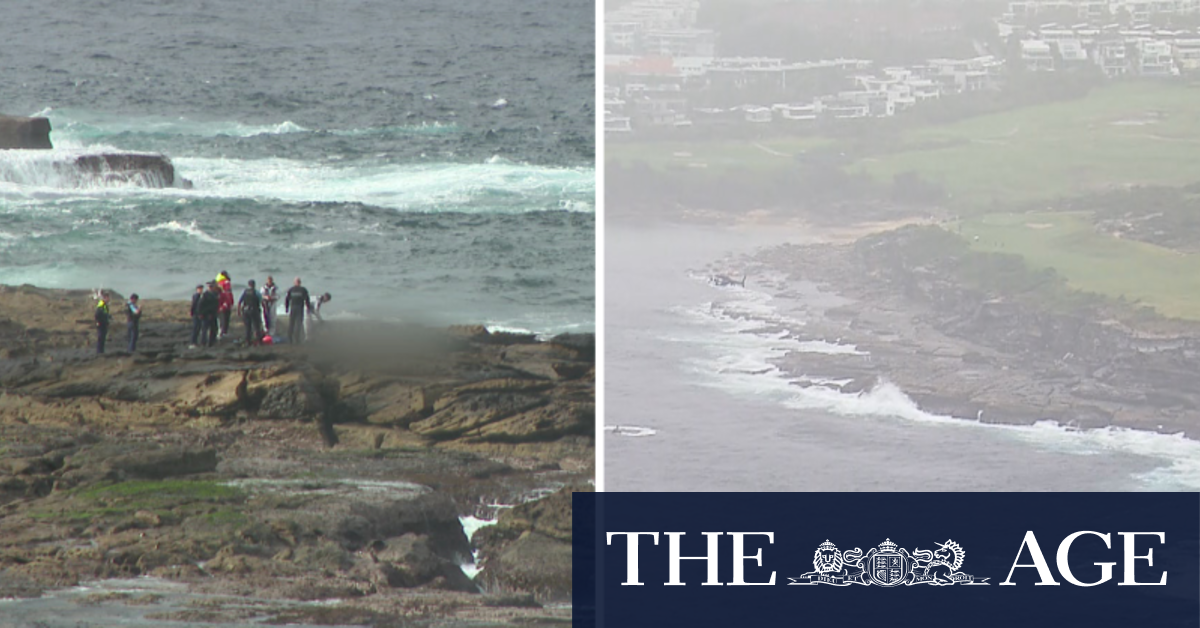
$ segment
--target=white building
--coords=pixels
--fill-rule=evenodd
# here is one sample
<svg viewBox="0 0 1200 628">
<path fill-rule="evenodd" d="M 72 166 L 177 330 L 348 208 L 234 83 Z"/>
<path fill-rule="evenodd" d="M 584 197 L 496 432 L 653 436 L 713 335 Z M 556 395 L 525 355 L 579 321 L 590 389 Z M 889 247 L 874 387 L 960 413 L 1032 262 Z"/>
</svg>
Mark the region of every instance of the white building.
<svg viewBox="0 0 1200 628">
<path fill-rule="evenodd" d="M 1175 64 L 1171 45 L 1167 42 L 1148 40 L 1144 40 L 1137 43 L 1138 55 L 1138 72 L 1144 76 L 1157 77 L 1178 76 L 1179 70 Z"/>
<path fill-rule="evenodd" d="M 620 116 L 610 115 L 606 110 L 604 118 L 604 131 L 607 133 L 628 133 L 632 131 L 631 122 L 631 118 L 624 116 Z"/>
<path fill-rule="evenodd" d="M 697 29 L 679 29 L 677 30 L 652 30 L 642 33 L 641 37 L 640 50 L 643 54 L 650 55 L 673 57 L 713 57 L 716 49 L 716 34 L 713 30 Z"/>
<path fill-rule="evenodd" d="M 1130 74 L 1132 69 L 1126 43 L 1123 39 L 1098 42 L 1093 52 L 1093 60 L 1109 78 L 1116 78 Z"/>
<path fill-rule="evenodd" d="M 1088 52 L 1084 45 L 1083 41 L 1076 39 L 1067 39 L 1058 41 L 1057 47 L 1061 60 L 1065 66 L 1080 65 L 1087 63 L 1089 59 Z"/>
<path fill-rule="evenodd" d="M 1021 57 L 1025 67 L 1029 71 L 1035 72 L 1044 71 L 1053 71 L 1055 64 L 1052 48 L 1049 42 L 1041 40 L 1024 40 L 1020 42 L 1021 46 Z"/>
<path fill-rule="evenodd" d="M 815 100 L 809 104 L 774 104 L 771 109 L 777 114 L 781 120 L 807 122 L 815 121 L 819 119 L 825 107 L 820 100 Z"/>
<path fill-rule="evenodd" d="M 928 62 L 929 78 L 938 82 L 943 86 L 943 93 L 950 91 L 961 93 L 993 89 L 996 85 L 996 79 L 1005 62 L 988 55 L 974 58 L 961 60 L 947 59 L 933 59 Z"/>
<path fill-rule="evenodd" d="M 1181 72 L 1195 72 L 1200 71 L 1200 38 L 1183 38 L 1174 40 L 1173 45 L 1174 56 L 1177 66 Z"/>
<path fill-rule="evenodd" d="M 767 107 L 752 105 L 744 105 L 738 108 L 744 113 L 744 120 L 751 123 L 769 123 L 773 120 L 772 113 L 772 109 Z"/>
</svg>

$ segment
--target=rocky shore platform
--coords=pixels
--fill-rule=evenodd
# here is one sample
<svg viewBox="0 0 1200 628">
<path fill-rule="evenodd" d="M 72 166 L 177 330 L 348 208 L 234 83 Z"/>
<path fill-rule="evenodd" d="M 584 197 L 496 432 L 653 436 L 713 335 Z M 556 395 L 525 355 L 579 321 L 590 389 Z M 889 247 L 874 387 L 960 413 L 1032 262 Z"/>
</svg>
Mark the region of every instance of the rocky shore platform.
<svg viewBox="0 0 1200 628">
<path fill-rule="evenodd" d="M 992 423 L 1025 424 L 1050 419 L 1071 430 L 1115 426 L 1200 439 L 1200 323 L 1163 318 L 1145 309 L 1073 291 L 1054 273 L 1029 271 L 1017 256 L 974 252 L 956 235 L 936 226 L 908 226 L 847 241 L 767 248 L 741 261 L 750 271 L 749 286 L 804 303 L 804 327 L 777 330 L 801 338 L 856 346 L 859 351 L 835 353 L 793 352 L 778 360 L 780 368 L 793 375 L 835 379 L 843 393 L 865 394 L 886 382 L 896 385 L 928 413 Z M 812 299 L 796 286 L 815 285 L 830 298 Z M 762 285 L 772 273 L 785 278 L 771 286 Z"/>
<path fill-rule="evenodd" d="M 183 585 L 194 598 L 182 607 L 151 595 L 110 595 L 94 603 L 138 605 L 143 617 L 165 621 L 386 626 L 490 626 L 568 623 L 571 585 L 571 491 L 590 490 L 594 466 L 594 336 L 561 335 L 545 342 L 520 334 L 492 333 L 479 326 L 440 330 L 368 321 L 326 321 L 308 344 L 253 347 L 224 339 L 217 348 L 188 349 L 187 303 L 145 300 L 138 352 L 123 352 L 125 329 L 119 315 L 111 328 L 108 354 L 96 355 L 90 292 L 0 286 L 0 598 L 31 597 L 89 582 L 145 576 Z"/>
</svg>

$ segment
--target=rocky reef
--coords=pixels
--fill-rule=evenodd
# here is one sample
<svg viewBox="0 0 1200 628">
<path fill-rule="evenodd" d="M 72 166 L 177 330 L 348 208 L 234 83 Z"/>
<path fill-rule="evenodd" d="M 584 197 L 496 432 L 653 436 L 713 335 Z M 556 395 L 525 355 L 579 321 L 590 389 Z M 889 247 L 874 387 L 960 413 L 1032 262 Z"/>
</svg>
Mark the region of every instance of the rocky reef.
<svg viewBox="0 0 1200 628">
<path fill-rule="evenodd" d="M 48 119 L 44 117 L 29 117 L 9 116 L 0 114 L 0 149 L 52 149 L 52 144 L 50 138 L 51 125 Z"/>
<path fill-rule="evenodd" d="M 796 374 L 807 373 L 844 381 L 843 392 L 864 392 L 884 381 L 896 384 L 928 412 L 987 422 L 1029 423 L 1046 418 L 1074 428 L 1116 426 L 1196 437 L 1200 432 L 1194 418 L 1200 402 L 1194 383 L 1200 375 L 1200 324 L 1165 318 L 1133 305 L 1075 291 L 1052 272 L 1030 270 L 1018 256 L 973 252 L 958 236 L 936 227 L 908 227 L 865 237 L 851 244 L 777 247 L 755 255 L 756 263 L 788 274 L 792 280 L 810 280 L 849 302 L 811 310 L 802 334 L 807 339 L 834 339 L 857 346 L 862 353 L 795 353 L 781 359 L 781 367 Z"/>
<path fill-rule="evenodd" d="M 245 608 L 220 599 L 259 599 L 253 613 L 287 623 L 414 625 L 433 620 L 479 626 L 564 620 L 570 597 L 570 490 L 589 490 L 594 466 L 594 337 L 568 334 L 546 341 L 469 326 L 442 330 L 364 321 L 327 321 L 305 346 L 248 347 L 231 340 L 213 348 L 188 349 L 187 303 L 146 300 L 139 351 L 95 355 L 90 293 L 0 286 L 0 546 L 0 597 L 29 596 L 91 580 L 149 575 L 184 584 L 212 602 L 200 611 L 160 611 L 161 619 L 237 620 Z M 493 520 L 469 539 L 463 521 Z M 114 321 L 109 348 L 122 346 L 124 327 Z M 338 604 L 296 607 L 294 601 L 339 598 Z"/>
<path fill-rule="evenodd" d="M 54 151 L 27 158 L 0 162 L 0 180 L 26 184 L 52 184 L 69 187 L 102 187 L 118 185 L 130 185 L 149 188 L 192 187 L 191 181 L 177 175 L 173 164 L 167 156 L 155 153 L 106 152 L 77 154 Z M 53 146 L 50 138 L 51 122 L 45 117 L 14 117 L 0 114 L 0 149 L 51 150 Z"/>
<path fill-rule="evenodd" d="M 192 188 L 191 181 L 177 176 L 173 163 L 165 155 L 149 153 L 102 153 L 81 155 L 69 161 L 56 164 L 56 168 L 63 172 L 81 175 L 85 179 L 95 180 L 103 184 L 132 184 L 140 187 L 155 188 L 175 187 Z"/>
</svg>

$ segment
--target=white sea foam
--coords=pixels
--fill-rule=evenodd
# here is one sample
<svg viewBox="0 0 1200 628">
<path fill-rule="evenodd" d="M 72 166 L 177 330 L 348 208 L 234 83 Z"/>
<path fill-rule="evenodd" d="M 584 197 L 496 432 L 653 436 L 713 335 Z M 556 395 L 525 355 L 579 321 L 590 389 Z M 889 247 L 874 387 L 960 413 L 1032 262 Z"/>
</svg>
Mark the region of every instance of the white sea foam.
<svg viewBox="0 0 1200 628">
<path fill-rule="evenodd" d="M 181 221 L 174 220 L 142 228 L 138 232 L 156 232 L 163 231 L 183 233 L 184 234 L 202 241 L 214 244 L 222 244 L 232 246 L 245 246 L 245 243 L 240 243 L 221 240 L 211 236 L 204 232 L 198 225 L 196 221 L 192 221 L 185 223 Z"/>
<path fill-rule="evenodd" d="M 460 569 L 469 579 L 473 580 L 484 570 L 476 561 L 471 563 L 463 563 L 459 565 Z"/>
<path fill-rule="evenodd" d="M 850 345 L 837 343 L 832 343 L 822 340 L 809 340 L 796 343 L 795 350 L 799 352 L 808 353 L 814 353 L 830 355 L 868 355 L 868 353 L 860 350 L 854 345 Z"/>
<path fill-rule="evenodd" d="M 533 335 L 537 341 L 546 341 L 561 333 L 575 332 L 579 330 L 590 331 L 591 328 L 582 324 L 568 323 L 558 320 L 547 319 L 532 321 L 543 329 L 553 329 L 553 332 L 541 332 L 506 321 L 487 321 L 482 324 L 491 333 L 508 333 L 526 335 Z"/>
<path fill-rule="evenodd" d="M 246 124 L 238 121 L 220 120 L 195 120 L 184 117 L 169 118 L 163 117 L 130 117 L 69 109 L 50 109 L 40 113 L 49 118 L 53 129 L 53 141 L 56 147 L 71 148 L 93 146 L 109 136 L 133 134 L 205 137 L 248 137 L 309 132 L 310 130 L 289 120 L 265 124 Z"/>
<path fill-rule="evenodd" d="M 299 250 L 317 250 L 327 248 L 335 245 L 338 242 L 330 241 L 318 241 L 320 242 L 306 243 L 296 243 L 291 245 L 291 248 Z"/>
<path fill-rule="evenodd" d="M 467 516 L 463 517 L 458 517 L 462 525 L 464 533 L 470 542 L 473 538 L 474 534 L 479 530 L 485 527 L 492 526 L 497 523 L 497 519 L 484 519 L 473 516 Z"/>
<path fill-rule="evenodd" d="M 64 190 L 102 193 L 109 190 L 116 191 L 145 189 L 144 183 L 137 179 L 115 176 L 107 176 L 103 173 L 88 172 L 79 168 L 75 162 L 81 156 L 118 151 L 112 147 L 96 146 L 86 150 L 59 147 L 52 150 L 10 150 L 0 151 L 0 192 L 7 196 L 29 196 Z"/>
<path fill-rule="evenodd" d="M 502 212 L 557 209 L 561 207 L 583 212 L 595 211 L 591 199 L 595 190 L 594 170 L 583 168 L 561 168 L 505 163 L 456 164 L 449 163 L 395 165 L 334 165 L 283 159 L 243 160 L 181 157 L 174 160 L 178 171 L 196 184 L 188 194 L 199 196 L 274 199 L 289 202 L 355 202 L 401 210 L 434 212 L 450 207 L 458 211 Z M 539 198 L 544 199 L 542 207 L 536 202 Z"/>
<path fill-rule="evenodd" d="M 700 383 L 732 394 L 765 397 L 792 409 L 817 410 L 841 417 L 884 417 L 955 429 L 976 429 L 1006 435 L 1045 450 L 1075 455 L 1123 454 L 1141 456 L 1162 462 L 1159 467 L 1134 477 L 1150 489 L 1200 489 L 1200 443 L 1178 434 L 1167 434 L 1117 427 L 1080 429 L 1046 420 L 1030 425 L 985 424 L 976 417 L 952 417 L 927 412 L 894 384 L 883 379 L 868 391 L 847 394 L 837 389 L 851 381 L 837 378 L 837 373 L 794 375 L 777 368 L 775 361 L 793 351 L 867 355 L 848 345 L 816 344 L 776 332 L 753 331 L 781 319 L 780 314 L 769 311 L 770 295 L 754 295 L 747 289 L 744 301 L 675 309 L 694 323 L 706 323 L 688 333 L 675 332 L 671 340 L 696 343 L 708 347 L 711 355 L 688 361 L 687 366 Z M 745 314 L 748 310 L 761 314 L 763 321 Z"/>
<path fill-rule="evenodd" d="M 484 326 L 489 333 L 506 333 L 524 335 L 532 335 L 536 333 L 529 329 L 521 327 L 502 324 L 487 323 Z"/>
<path fill-rule="evenodd" d="M 474 535 L 481 529 L 496 525 L 498 521 L 498 515 L 491 518 L 483 518 L 470 515 L 458 517 L 467 541 L 472 543 Z M 461 571 L 469 578 L 473 580 L 484 570 L 480 563 L 480 551 L 476 548 L 472 553 L 472 561 L 459 564 Z M 555 482 L 554 486 L 535 489 L 528 494 L 521 497 L 521 503 L 526 503 L 540 499 L 560 489 L 562 485 Z M 513 504 L 507 504 L 493 503 L 486 506 L 487 510 L 494 512 L 515 507 Z"/>
<path fill-rule="evenodd" d="M 193 182 L 194 188 L 148 188 L 137 181 L 80 172 L 72 163 L 81 155 L 122 150 L 90 143 L 73 146 L 60 146 L 48 151 L 16 150 L 0 152 L 0 195 L 16 202 L 35 198 L 43 204 L 47 199 L 110 196 L 115 200 L 131 195 L 188 198 L 230 198 L 293 202 L 337 202 L 360 203 L 407 211 L 436 212 L 448 209 L 486 213 L 564 210 L 587 213 L 594 211 L 595 169 L 536 166 L 492 158 L 483 163 L 468 164 L 456 163 L 394 164 L 326 163 L 276 158 L 254 159 L 206 158 L 171 156 L 177 175 Z"/>
<path fill-rule="evenodd" d="M 609 425 L 604 428 L 606 432 L 619 436 L 632 437 L 647 437 L 657 435 L 658 431 L 654 429 L 646 427 L 622 425 Z"/>
<path fill-rule="evenodd" d="M 454 123 L 445 123 L 434 121 L 411 125 L 359 128 L 344 130 L 334 130 L 330 132 L 335 135 L 353 137 L 386 134 L 415 134 L 450 133 L 458 131 L 458 125 Z"/>
</svg>

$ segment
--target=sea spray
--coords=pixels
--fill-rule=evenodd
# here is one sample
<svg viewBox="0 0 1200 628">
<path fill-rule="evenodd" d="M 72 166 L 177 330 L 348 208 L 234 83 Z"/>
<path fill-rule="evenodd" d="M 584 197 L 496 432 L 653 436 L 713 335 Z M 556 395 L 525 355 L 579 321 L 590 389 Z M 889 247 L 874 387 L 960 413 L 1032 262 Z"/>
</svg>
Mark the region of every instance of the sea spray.
<svg viewBox="0 0 1200 628">
<path fill-rule="evenodd" d="M 1194 490 L 1200 488 L 1200 443 L 1178 434 L 1167 434 L 1117 427 L 1078 429 L 1045 419 L 1026 426 L 983 422 L 976 417 L 957 417 L 928 413 L 883 374 L 870 389 L 859 392 L 843 392 L 838 388 L 846 382 L 835 373 L 811 373 L 796 375 L 779 368 L 778 360 L 791 353 L 845 354 L 870 360 L 869 353 L 839 342 L 803 339 L 777 326 L 802 322 L 778 311 L 771 294 L 750 289 L 741 289 L 722 300 L 675 309 L 677 314 L 703 325 L 689 334 L 673 332 L 666 341 L 691 343 L 708 348 L 707 355 L 689 360 L 686 367 L 701 384 L 735 394 L 769 398 L 785 407 L 801 410 L 817 410 L 849 418 L 895 419 L 956 429 L 971 429 L 1021 440 L 1043 450 L 1073 455 L 1094 455 L 1108 452 L 1146 457 L 1158 461 L 1155 469 L 1135 476 L 1148 489 Z"/>
</svg>

